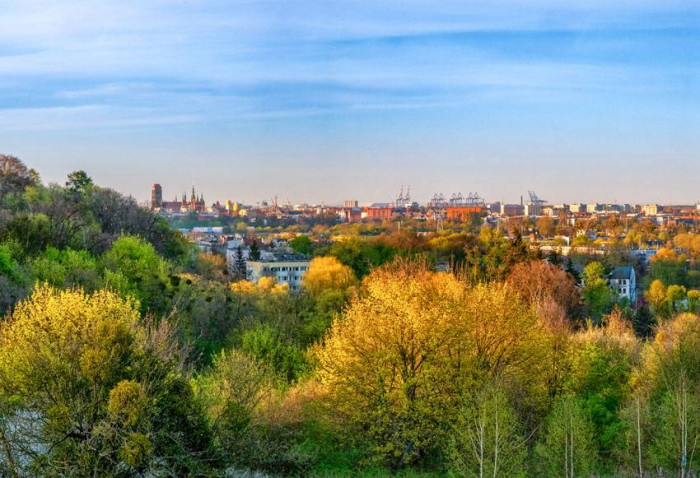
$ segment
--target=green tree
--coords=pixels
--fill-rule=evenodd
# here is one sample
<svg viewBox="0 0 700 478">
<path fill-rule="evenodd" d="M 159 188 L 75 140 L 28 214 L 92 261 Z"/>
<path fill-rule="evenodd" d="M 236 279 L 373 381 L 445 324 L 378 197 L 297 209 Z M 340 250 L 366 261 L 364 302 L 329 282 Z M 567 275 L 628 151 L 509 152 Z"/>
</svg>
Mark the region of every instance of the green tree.
<svg viewBox="0 0 700 478">
<path fill-rule="evenodd" d="M 291 242 L 290 240 L 290 245 L 295 253 L 311 256 L 313 255 L 314 249 L 313 244 L 308 236 L 304 235 L 297 235 Z"/>
<path fill-rule="evenodd" d="M 75 195 L 79 195 L 85 193 L 89 188 L 93 186 L 93 182 L 86 172 L 82 170 L 78 170 L 73 172 L 68 175 L 68 179 L 66 185 L 70 194 Z"/>
<path fill-rule="evenodd" d="M 617 411 L 625 404 L 629 391 L 628 384 L 631 378 L 633 369 L 632 364 L 639 360 L 636 340 L 632 328 L 618 310 L 604 319 L 604 326 L 579 332 L 574 337 L 570 353 L 571 368 L 568 377 L 568 390 L 577 398 L 582 409 L 590 420 L 596 431 L 593 442 L 603 461 L 613 469 L 614 452 L 624 429 Z"/>
<path fill-rule="evenodd" d="M 239 245 L 236 251 L 236 258 L 234 264 L 234 276 L 235 280 L 246 280 L 247 276 L 247 264 L 243 254 L 242 246 Z"/>
<path fill-rule="evenodd" d="M 597 462 L 597 454 L 593 441 L 595 434 L 595 429 L 586 415 L 580 402 L 574 398 L 563 398 L 557 402 L 547 418 L 541 437 L 535 447 L 536 468 L 539 476 L 561 476 L 562 471 L 567 478 L 588 477 L 596 470 Z"/>
<path fill-rule="evenodd" d="M 672 313 L 678 312 L 684 308 L 682 303 L 686 298 L 687 294 L 686 287 L 679 285 L 670 285 L 666 291 L 667 298 L 666 299 L 671 309 Z"/>
<path fill-rule="evenodd" d="M 650 439 L 653 427 L 649 396 L 642 390 L 637 390 L 630 398 L 625 407 L 620 410 L 620 418 L 623 425 L 623 439 L 617 444 L 621 465 L 630 470 L 635 470 L 641 478 L 646 477 L 646 471 L 651 464 L 650 451 Z"/>
<path fill-rule="evenodd" d="M 290 382 L 297 380 L 307 370 L 308 366 L 303 350 L 296 344 L 286 340 L 281 331 L 266 324 L 261 324 L 242 332 L 241 349 L 262 362 L 268 364 L 278 373 Z"/>
<path fill-rule="evenodd" d="M 527 469 L 526 462 L 527 454 L 525 437 L 515 411 L 502 387 L 494 383 L 488 385 L 468 399 L 460 410 L 450 435 L 449 458 L 451 473 L 456 476 L 479 477 L 525 477 Z"/>
<path fill-rule="evenodd" d="M 158 255 L 153 246 L 139 237 L 123 236 L 114 242 L 111 248 L 102 258 L 102 262 L 105 268 L 105 281 L 107 285 L 114 288 L 124 294 L 129 294 L 141 301 L 143 311 L 150 311 L 160 314 L 168 314 L 170 280 L 168 278 L 170 271 L 170 264 Z"/>
<path fill-rule="evenodd" d="M 603 314 L 610 309 L 613 299 L 613 294 L 609 287 L 605 278 L 605 270 L 603 264 L 594 260 L 584 268 L 583 275 L 583 284 L 582 295 L 588 305 L 591 316 L 596 320 L 600 320 Z"/>
<path fill-rule="evenodd" d="M 669 470 L 678 470 L 681 478 L 689 477 L 692 470 L 696 470 L 700 464 L 698 445 L 700 441 L 700 398 L 685 378 L 681 378 L 677 383 L 662 396 L 656 411 L 656 428 L 651 447 L 651 453 L 655 463 Z"/>
<path fill-rule="evenodd" d="M 261 255 L 259 247 L 256 240 L 253 240 L 252 244 L 250 248 L 250 254 L 249 256 L 251 261 L 256 261 L 260 260 Z"/>
<path fill-rule="evenodd" d="M 665 286 L 676 285 L 687 286 L 687 274 L 686 265 L 687 257 L 683 254 L 678 254 L 672 249 L 661 248 L 650 260 L 650 275 L 651 280 L 661 280 Z"/>
</svg>

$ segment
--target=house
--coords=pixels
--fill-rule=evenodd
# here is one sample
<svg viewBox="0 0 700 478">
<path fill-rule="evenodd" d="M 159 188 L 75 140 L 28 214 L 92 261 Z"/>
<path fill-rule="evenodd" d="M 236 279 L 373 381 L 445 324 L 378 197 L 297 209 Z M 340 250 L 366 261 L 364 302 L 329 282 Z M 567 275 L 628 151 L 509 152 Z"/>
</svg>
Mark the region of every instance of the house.
<svg viewBox="0 0 700 478">
<path fill-rule="evenodd" d="M 247 279 L 256 284 L 263 277 L 276 277 L 278 284 L 288 284 L 290 290 L 295 291 L 299 290 L 301 286 L 303 276 L 308 270 L 310 263 L 310 259 L 304 255 L 296 254 L 273 254 L 275 255 L 264 256 L 258 261 L 249 260 L 247 263 Z"/>
<path fill-rule="evenodd" d="M 636 300 L 636 274 L 633 266 L 621 266 L 615 268 L 610 275 L 608 282 L 610 289 L 621 298 L 626 298 L 633 304 Z"/>
</svg>

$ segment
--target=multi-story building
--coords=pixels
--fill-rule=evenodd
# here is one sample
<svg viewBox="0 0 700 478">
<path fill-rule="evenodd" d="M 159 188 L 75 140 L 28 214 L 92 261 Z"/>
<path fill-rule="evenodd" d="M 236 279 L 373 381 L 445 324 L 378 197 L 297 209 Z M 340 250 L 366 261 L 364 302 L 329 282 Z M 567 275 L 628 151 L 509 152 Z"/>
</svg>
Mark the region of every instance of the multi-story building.
<svg viewBox="0 0 700 478">
<path fill-rule="evenodd" d="M 646 216 L 655 216 L 661 212 L 663 208 L 657 204 L 648 204 L 643 206 L 642 211 Z"/>
<path fill-rule="evenodd" d="M 161 210 L 169 214 L 193 212 L 204 213 L 207 209 L 203 194 L 202 196 L 196 196 L 194 186 L 189 200 L 184 192 L 181 201 L 177 199 L 170 201 L 163 201 L 162 188 L 159 184 L 153 184 L 151 192 L 151 210 Z"/>
<path fill-rule="evenodd" d="M 500 212 L 502 216 L 522 216 L 524 213 L 524 206 L 521 204 L 502 204 Z"/>
<path fill-rule="evenodd" d="M 394 215 L 394 209 L 390 205 L 377 203 L 373 205 L 362 210 L 362 218 L 370 220 L 390 220 Z"/>
<path fill-rule="evenodd" d="M 447 208 L 447 221 L 453 221 L 462 222 L 470 220 L 473 215 L 480 215 L 485 212 L 484 207 L 480 205 L 471 205 L 467 206 L 451 206 Z"/>
<path fill-rule="evenodd" d="M 619 296 L 618 297 L 627 299 L 633 304 L 636 300 L 636 274 L 634 268 L 631 266 L 622 266 L 620 267 L 616 267 L 611 274 L 608 281 L 610 289 Z"/>
<path fill-rule="evenodd" d="M 524 216 L 540 216 L 543 214 L 544 204 L 540 202 L 532 202 L 524 205 Z"/>
<path fill-rule="evenodd" d="M 249 260 L 247 263 L 247 279 L 256 284 L 263 277 L 276 277 L 278 284 L 288 284 L 290 290 L 295 291 L 299 290 L 301 286 L 303 277 L 308 270 L 310 263 L 310 259 L 304 255 L 296 254 L 275 254 L 263 259 L 255 261 Z"/>
</svg>

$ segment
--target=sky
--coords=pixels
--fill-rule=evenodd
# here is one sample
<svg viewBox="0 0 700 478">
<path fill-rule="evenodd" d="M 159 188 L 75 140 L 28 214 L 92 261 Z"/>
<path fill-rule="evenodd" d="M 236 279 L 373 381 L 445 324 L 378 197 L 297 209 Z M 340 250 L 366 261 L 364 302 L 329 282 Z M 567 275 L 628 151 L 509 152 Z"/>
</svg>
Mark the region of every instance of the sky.
<svg viewBox="0 0 700 478">
<path fill-rule="evenodd" d="M 477 192 L 489 201 L 517 202 L 531 190 L 550 202 L 696 203 L 700 195 L 700 0 L 527 0 L 372 0 L 118 0 L 0 0 L 0 153 L 13 154 L 39 171 L 45 182 L 64 182 L 68 172 L 83 168 L 97 183 L 146 200 L 152 183 L 161 183 L 167 201 L 196 186 L 208 201 L 228 199 L 253 203 L 277 196 L 282 201 L 335 204 L 351 198 L 364 202 L 392 201 L 403 185 L 410 185 L 413 199 L 426 202 L 436 193 Z"/>
</svg>

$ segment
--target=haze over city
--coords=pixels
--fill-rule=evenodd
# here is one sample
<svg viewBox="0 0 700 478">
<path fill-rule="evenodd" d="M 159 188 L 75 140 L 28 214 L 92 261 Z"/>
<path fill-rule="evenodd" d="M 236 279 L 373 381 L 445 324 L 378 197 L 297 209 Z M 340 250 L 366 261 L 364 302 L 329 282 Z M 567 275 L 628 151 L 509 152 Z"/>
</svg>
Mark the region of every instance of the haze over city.
<svg viewBox="0 0 700 478">
<path fill-rule="evenodd" d="M 4 1 L 0 22 L 0 141 L 4 149 L 42 172 L 44 181 L 65 182 L 65 172 L 83 168 L 99 183 L 147 200 L 151 183 L 161 183 L 168 200 L 195 185 L 208 199 L 257 201 L 278 195 L 280 200 L 337 203 L 347 198 L 383 202 L 393 198 L 402 184 L 411 184 L 414 199 L 426 202 L 435 193 L 477 191 L 488 200 L 514 202 L 532 189 L 551 201 L 694 203 L 698 198 L 696 179 L 700 173 L 700 5 L 696 1 L 490 2 L 386 2 L 305 1 L 101 2 Z"/>
</svg>

